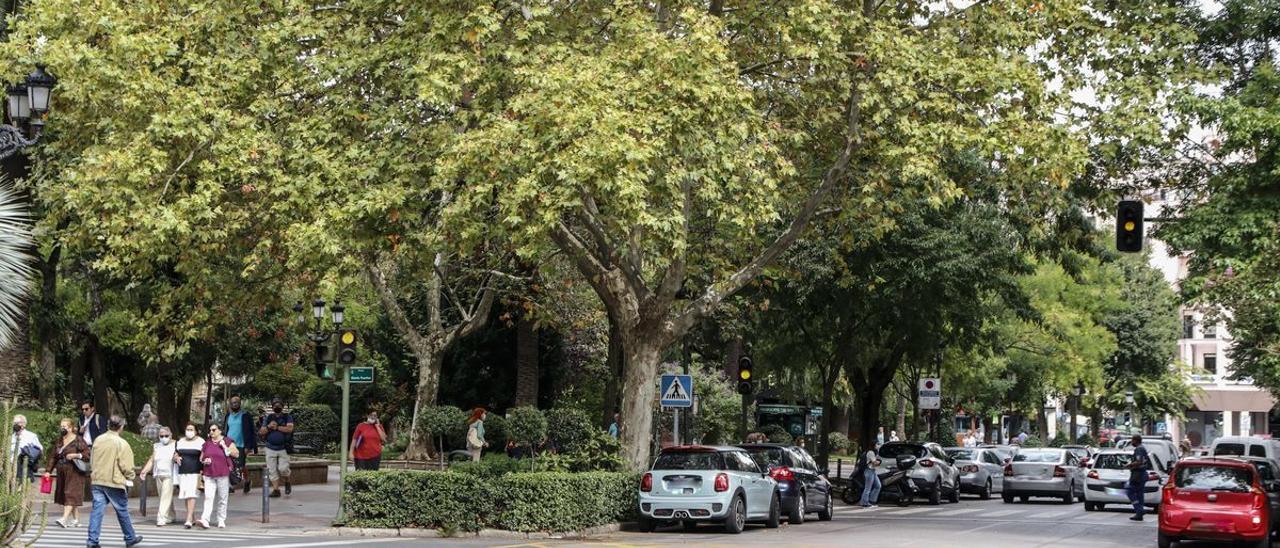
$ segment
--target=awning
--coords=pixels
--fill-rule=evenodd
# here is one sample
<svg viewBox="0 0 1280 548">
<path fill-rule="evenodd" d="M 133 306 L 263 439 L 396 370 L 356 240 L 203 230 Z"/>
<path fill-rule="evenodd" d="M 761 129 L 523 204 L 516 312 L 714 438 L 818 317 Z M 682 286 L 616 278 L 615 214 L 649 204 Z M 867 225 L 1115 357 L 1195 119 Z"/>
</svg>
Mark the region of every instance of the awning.
<svg viewBox="0 0 1280 548">
<path fill-rule="evenodd" d="M 1206 389 L 1192 397 L 1195 407 L 1202 411 L 1262 412 L 1270 412 L 1276 403 L 1269 392 L 1261 390 L 1224 390 Z"/>
</svg>

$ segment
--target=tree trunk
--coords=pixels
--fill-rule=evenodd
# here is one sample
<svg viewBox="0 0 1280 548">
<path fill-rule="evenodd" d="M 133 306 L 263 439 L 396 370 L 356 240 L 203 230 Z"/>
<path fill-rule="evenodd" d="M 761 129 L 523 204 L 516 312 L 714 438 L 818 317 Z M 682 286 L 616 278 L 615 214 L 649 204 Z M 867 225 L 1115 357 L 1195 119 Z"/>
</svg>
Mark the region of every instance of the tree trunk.
<svg viewBox="0 0 1280 548">
<path fill-rule="evenodd" d="M 624 372 L 624 363 L 621 334 L 615 322 L 609 321 L 609 332 L 608 351 L 606 359 L 606 367 L 609 372 L 604 382 L 604 394 L 601 412 L 602 427 L 607 428 L 613 423 L 613 415 L 619 411 L 620 405 L 621 386 Z"/>
<path fill-rule="evenodd" d="M 1035 426 L 1038 431 L 1038 434 L 1045 446 L 1049 445 L 1050 440 L 1048 436 L 1048 420 L 1043 403 L 1037 407 L 1035 412 L 1036 420 Z"/>
<path fill-rule="evenodd" d="M 52 409 L 56 407 L 56 381 L 58 369 L 54 340 L 57 334 L 52 327 L 58 304 L 56 295 L 57 289 L 57 269 L 61 254 L 61 245 L 55 245 L 48 258 L 40 261 L 41 287 L 39 311 L 35 316 L 37 320 L 35 332 L 38 342 L 38 377 L 35 382 L 38 400 L 43 408 Z M 72 392 L 73 398 L 82 397 L 78 393 Z M 60 227 L 66 226 L 61 222 Z"/>
<path fill-rule="evenodd" d="M 423 349 L 415 353 L 418 357 L 418 381 L 410 433 L 410 440 L 404 456 L 408 460 L 428 460 L 432 447 L 431 434 L 420 431 L 418 421 L 421 411 L 427 407 L 436 406 L 440 373 L 443 362 L 443 350 L 431 349 Z"/>
<path fill-rule="evenodd" d="M 895 432 L 905 436 L 906 412 L 907 401 L 899 394 L 895 394 L 897 409 L 897 418 Z"/>
<path fill-rule="evenodd" d="M 539 378 L 538 334 L 533 322 L 526 311 L 520 310 L 516 324 L 516 355 L 517 377 L 516 383 L 515 406 L 537 406 L 538 400 Z"/>
<path fill-rule="evenodd" d="M 824 379 L 822 401 L 823 412 L 821 430 L 817 446 L 818 454 L 817 461 L 820 467 L 825 468 L 829 462 L 830 450 L 830 441 L 829 437 L 835 422 L 835 415 L 833 407 L 833 394 L 834 386 L 841 368 L 833 364 L 829 364 Z"/>
<path fill-rule="evenodd" d="M 981 420 L 984 433 L 983 438 L 983 443 L 992 444 L 993 424 L 989 413 L 983 413 Z"/>
<path fill-rule="evenodd" d="M 93 384 L 93 398 L 95 409 L 101 414 L 110 415 L 110 403 L 108 395 L 108 382 L 106 377 L 104 356 L 96 335 L 90 335 L 88 350 L 90 367 Z"/>
<path fill-rule="evenodd" d="M 652 409 L 656 393 L 656 379 L 663 346 L 662 337 L 644 330 L 623 328 L 622 338 L 624 362 L 624 378 L 621 417 L 620 440 L 622 444 L 624 457 L 633 469 L 646 469 L 650 463 L 653 414 Z"/>
<path fill-rule="evenodd" d="M 78 357 L 71 361 L 69 375 L 69 389 L 70 395 L 74 401 L 72 403 L 77 404 L 87 396 L 85 384 L 85 373 L 88 368 L 89 352 L 87 344 Z"/>
<path fill-rule="evenodd" d="M 875 381 L 873 378 L 866 386 L 866 392 L 860 395 L 858 413 L 861 427 L 858 438 L 860 452 L 875 447 L 876 439 L 876 433 L 879 427 L 880 411 L 884 398 L 884 390 L 887 384 Z"/>
</svg>

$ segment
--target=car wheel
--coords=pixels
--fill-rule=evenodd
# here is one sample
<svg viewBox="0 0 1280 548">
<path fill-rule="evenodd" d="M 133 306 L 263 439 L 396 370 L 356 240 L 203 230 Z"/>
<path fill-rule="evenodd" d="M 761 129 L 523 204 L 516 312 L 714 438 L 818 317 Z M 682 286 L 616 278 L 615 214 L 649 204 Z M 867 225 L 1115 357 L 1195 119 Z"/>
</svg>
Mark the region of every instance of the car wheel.
<svg viewBox="0 0 1280 548">
<path fill-rule="evenodd" d="M 1025 503 L 1029 502 L 1030 496 L 1027 495 L 1019 496 L 1020 502 Z"/>
<path fill-rule="evenodd" d="M 1089 512 L 1096 511 L 1096 507 L 1094 503 L 1086 501 L 1084 505 L 1085 510 Z"/>
<path fill-rule="evenodd" d="M 1065 504 L 1070 504 L 1074 502 L 1075 497 L 1074 493 L 1075 491 L 1073 482 L 1072 484 L 1069 484 L 1069 488 L 1066 494 L 1062 498 L 1062 502 Z"/>
<path fill-rule="evenodd" d="M 1014 497 L 1012 494 L 1008 493 L 1002 493 L 1002 499 L 1004 503 L 1013 503 L 1014 501 Z"/>
<path fill-rule="evenodd" d="M 935 482 L 929 495 L 928 501 L 930 505 L 938 505 L 941 503 L 942 489 L 942 484 L 940 479 L 935 481 Z"/>
<path fill-rule="evenodd" d="M 697 522 L 692 520 L 683 520 L 681 523 L 682 527 L 685 532 L 694 532 L 697 528 Z"/>
<path fill-rule="evenodd" d="M 948 498 L 949 502 L 954 503 L 958 503 L 960 498 L 960 487 L 958 481 L 957 481 L 950 493 Z"/>
<path fill-rule="evenodd" d="M 736 496 L 731 500 L 729 511 L 725 521 L 725 532 L 732 534 L 739 534 L 744 530 L 746 519 L 746 507 L 745 502 L 741 496 Z"/>
<path fill-rule="evenodd" d="M 1158 548 L 1169 548 L 1173 546 L 1177 542 L 1168 535 L 1163 532 L 1158 532 Z"/>
<path fill-rule="evenodd" d="M 796 500 L 796 501 L 788 511 L 788 522 L 793 525 L 803 524 L 805 519 L 805 500 L 806 495 L 802 490 Z"/>
<path fill-rule="evenodd" d="M 1268 536 L 1258 541 L 1254 546 L 1257 548 L 1271 548 L 1272 544 L 1270 536 Z"/>
<path fill-rule="evenodd" d="M 780 526 L 781 516 L 781 504 L 779 495 L 775 494 L 772 498 L 768 517 L 766 521 L 766 528 L 777 528 Z"/>
<path fill-rule="evenodd" d="M 981 500 L 989 500 L 992 495 L 992 483 L 990 479 L 987 479 L 983 489 L 980 493 L 979 496 Z"/>
<path fill-rule="evenodd" d="M 652 533 L 656 528 L 656 520 L 645 516 L 641 516 L 638 521 L 638 527 L 641 533 Z"/>
<path fill-rule="evenodd" d="M 833 499 L 829 491 L 825 498 L 825 502 L 823 508 L 818 513 L 818 517 L 820 521 L 829 521 L 833 519 L 834 512 Z"/>
</svg>

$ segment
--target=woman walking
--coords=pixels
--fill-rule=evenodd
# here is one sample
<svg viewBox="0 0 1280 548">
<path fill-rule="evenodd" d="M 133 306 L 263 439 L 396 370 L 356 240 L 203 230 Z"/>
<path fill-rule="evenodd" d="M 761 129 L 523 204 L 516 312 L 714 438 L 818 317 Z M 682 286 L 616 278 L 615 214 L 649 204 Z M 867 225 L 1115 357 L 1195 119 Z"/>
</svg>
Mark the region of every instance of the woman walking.
<svg viewBox="0 0 1280 548">
<path fill-rule="evenodd" d="M 487 415 L 486 411 L 482 408 L 476 407 L 468 421 L 470 423 L 466 440 L 473 461 L 479 461 L 483 448 L 489 446 L 484 438 L 485 434 L 483 421 Z"/>
<path fill-rule="evenodd" d="M 79 434 L 77 421 L 64 417 L 60 422 L 60 435 L 50 456 L 44 476 L 49 478 L 51 470 L 57 470 L 57 479 L 54 491 L 54 502 L 63 506 L 63 516 L 54 522 L 61 527 L 79 527 L 79 507 L 83 505 L 87 475 L 79 471 L 74 462 L 80 460 L 86 462 L 90 461 L 91 449 Z"/>
<path fill-rule="evenodd" d="M 214 517 L 217 528 L 225 528 L 229 490 L 230 486 L 229 477 L 234 461 L 239 455 L 238 449 L 232 441 L 224 436 L 218 424 L 210 424 L 208 432 L 209 437 L 202 446 L 201 461 L 203 465 L 203 474 L 205 494 L 202 516 L 198 523 L 202 529 L 208 529 L 210 525 L 210 518 Z"/>
<path fill-rule="evenodd" d="M 161 527 L 170 524 L 174 515 L 173 502 L 173 494 L 174 482 L 177 476 L 177 460 L 176 444 L 172 440 L 172 435 L 169 427 L 160 427 L 158 435 L 158 440 L 153 446 L 152 456 L 145 464 L 140 473 L 140 479 L 145 487 L 146 476 L 153 472 L 159 497 L 159 507 L 156 513 L 156 526 Z"/>
<path fill-rule="evenodd" d="M 194 424 L 188 423 L 185 428 L 184 437 L 176 443 L 176 454 L 174 458 L 178 465 L 178 499 L 185 501 L 186 511 L 185 528 L 190 529 L 194 523 L 196 499 L 199 495 L 198 485 L 202 466 L 201 461 L 201 453 L 205 441 L 197 435 L 197 430 Z"/>
</svg>

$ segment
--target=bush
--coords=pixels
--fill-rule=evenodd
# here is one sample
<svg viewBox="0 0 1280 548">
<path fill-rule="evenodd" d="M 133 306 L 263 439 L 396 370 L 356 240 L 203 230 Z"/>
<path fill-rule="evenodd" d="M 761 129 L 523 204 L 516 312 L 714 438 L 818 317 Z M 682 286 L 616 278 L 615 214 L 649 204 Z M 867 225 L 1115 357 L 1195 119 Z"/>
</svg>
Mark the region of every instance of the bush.
<svg viewBox="0 0 1280 548">
<path fill-rule="evenodd" d="M 338 416 L 329 406 L 321 404 L 303 404 L 291 408 L 289 412 L 294 421 L 295 429 L 294 442 L 296 446 L 308 446 L 321 453 L 332 453 L 340 440 L 341 433 L 339 431 L 341 427 Z"/>
<path fill-rule="evenodd" d="M 510 473 L 527 471 L 529 465 L 500 453 L 491 453 L 483 456 L 479 462 L 467 461 L 449 465 L 449 471 L 474 475 L 489 478 L 495 477 Z"/>
<path fill-rule="evenodd" d="M 579 409 L 562 407 L 553 409 L 547 412 L 547 434 L 561 452 L 572 451 L 592 437 L 593 433 L 599 431 L 585 412 Z"/>
<path fill-rule="evenodd" d="M 842 432 L 830 432 L 828 439 L 830 450 L 833 454 L 844 454 L 849 450 L 851 443 L 847 435 Z"/>
<path fill-rule="evenodd" d="M 1043 447 L 1043 441 L 1037 436 L 1029 435 L 1026 439 L 1021 445 L 1023 447 L 1032 448 L 1036 448 Z"/>
<path fill-rule="evenodd" d="M 438 442 L 437 449 L 443 452 L 443 438 L 465 431 L 467 418 L 466 413 L 457 407 L 449 406 L 429 406 L 420 410 L 418 420 L 418 428 L 420 433 L 428 436 Z"/>
<path fill-rule="evenodd" d="M 601 472 L 576 474 L 548 472 L 528 473 L 508 473 L 490 477 L 466 473 L 395 470 L 374 472 L 355 472 L 348 475 L 344 500 L 347 525 L 361 527 L 428 527 L 474 531 L 488 527 L 524 532 L 572 532 L 632 518 L 637 506 L 638 477 L 634 474 Z"/>
<path fill-rule="evenodd" d="M 1059 430 L 1055 435 L 1050 442 L 1050 447 L 1061 447 L 1065 445 L 1069 445 L 1070 443 L 1069 439 L 1064 431 Z"/>
<path fill-rule="evenodd" d="M 505 445 L 508 439 L 507 432 L 506 419 L 502 416 L 491 412 L 486 414 L 484 421 L 485 437 L 486 441 L 490 444 L 490 448 L 498 450 L 502 449 Z"/>
<path fill-rule="evenodd" d="M 765 434 L 769 442 L 778 444 L 789 445 L 793 443 L 793 437 L 782 426 L 774 424 L 763 427 L 761 432 Z"/>
<path fill-rule="evenodd" d="M 1091 435 L 1086 433 L 1078 437 L 1075 444 L 1082 445 L 1093 447 L 1097 445 L 1097 443 Z"/>
<path fill-rule="evenodd" d="M 546 438 L 548 426 L 545 416 L 536 408 L 529 406 L 513 408 L 509 414 L 506 421 L 507 436 L 510 441 L 535 447 Z"/>
<path fill-rule="evenodd" d="M 621 447 L 618 441 L 603 431 L 596 430 L 591 433 L 589 438 L 568 451 L 555 454 L 545 454 L 538 457 L 536 469 L 543 471 L 570 472 L 615 471 L 625 470 L 626 464 L 620 453 Z"/>
</svg>

